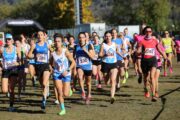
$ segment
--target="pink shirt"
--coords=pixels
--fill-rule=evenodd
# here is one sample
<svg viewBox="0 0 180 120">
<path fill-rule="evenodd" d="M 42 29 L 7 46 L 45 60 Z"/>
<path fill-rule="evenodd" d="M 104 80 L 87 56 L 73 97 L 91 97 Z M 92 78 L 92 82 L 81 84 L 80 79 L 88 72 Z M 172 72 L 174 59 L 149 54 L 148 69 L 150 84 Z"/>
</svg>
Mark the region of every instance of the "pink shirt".
<svg viewBox="0 0 180 120">
<path fill-rule="evenodd" d="M 161 55 L 156 48 L 156 54 L 157 64 L 158 68 L 160 66 L 162 66 L 162 60 L 160 59 L 160 55 Z M 162 44 L 159 43 L 160 48 L 162 52 L 165 52 L 165 49 Z"/>
<path fill-rule="evenodd" d="M 177 53 L 180 53 L 180 40 L 176 40 L 175 44 L 176 42 L 176 49 Z"/>
</svg>

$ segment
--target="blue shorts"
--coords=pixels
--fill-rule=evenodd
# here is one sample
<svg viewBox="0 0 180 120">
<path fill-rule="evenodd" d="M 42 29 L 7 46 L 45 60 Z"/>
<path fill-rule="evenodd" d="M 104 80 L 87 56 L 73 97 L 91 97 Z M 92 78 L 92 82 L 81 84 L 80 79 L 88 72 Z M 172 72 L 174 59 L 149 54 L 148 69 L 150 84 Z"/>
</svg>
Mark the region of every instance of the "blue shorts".
<svg viewBox="0 0 180 120">
<path fill-rule="evenodd" d="M 54 73 L 53 76 L 53 80 L 62 80 L 62 82 L 70 82 L 71 80 L 71 74 L 69 74 L 66 76 L 64 76 L 61 74 Z"/>
</svg>

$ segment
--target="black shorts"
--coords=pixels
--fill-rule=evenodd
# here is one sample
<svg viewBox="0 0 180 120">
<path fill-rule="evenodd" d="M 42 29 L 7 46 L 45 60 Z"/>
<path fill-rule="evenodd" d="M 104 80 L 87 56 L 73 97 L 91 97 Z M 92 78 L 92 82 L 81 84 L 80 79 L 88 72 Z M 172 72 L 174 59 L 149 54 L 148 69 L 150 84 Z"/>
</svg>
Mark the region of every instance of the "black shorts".
<svg viewBox="0 0 180 120">
<path fill-rule="evenodd" d="M 2 73 L 2 78 L 8 78 L 12 76 L 18 76 L 18 67 L 17 69 L 13 69 L 3 70 Z"/>
<path fill-rule="evenodd" d="M 46 71 L 50 71 L 50 68 L 48 63 L 44 63 L 46 64 L 35 64 L 35 67 L 36 75 L 38 79 L 42 77 L 45 70 Z"/>
<path fill-rule="evenodd" d="M 101 61 L 97 60 L 92 60 L 93 65 L 97 66 L 101 65 Z"/>
<path fill-rule="evenodd" d="M 177 53 L 177 62 L 180 62 L 180 53 Z"/>
<path fill-rule="evenodd" d="M 113 69 L 117 68 L 117 63 L 106 63 L 102 62 L 101 66 L 102 64 L 101 71 L 104 73 L 109 73 L 111 69 Z"/>
<path fill-rule="evenodd" d="M 146 74 L 150 71 L 152 67 L 157 67 L 157 61 L 156 57 L 151 57 L 153 58 L 149 58 L 147 59 L 143 58 L 141 61 L 141 67 L 144 74 Z"/>
<path fill-rule="evenodd" d="M 172 54 L 172 52 L 168 53 L 166 53 L 166 56 L 169 56 L 167 55 Z"/>
<path fill-rule="evenodd" d="M 85 76 L 91 76 L 92 74 L 92 70 L 83 70 L 79 67 L 75 68 L 78 69 L 76 70 L 81 69 L 84 73 Z"/>
<path fill-rule="evenodd" d="M 162 66 L 158 66 L 157 69 L 161 71 L 162 71 Z"/>
<path fill-rule="evenodd" d="M 123 61 L 119 60 L 117 62 L 117 67 L 120 68 L 124 67 L 125 65 Z"/>
</svg>

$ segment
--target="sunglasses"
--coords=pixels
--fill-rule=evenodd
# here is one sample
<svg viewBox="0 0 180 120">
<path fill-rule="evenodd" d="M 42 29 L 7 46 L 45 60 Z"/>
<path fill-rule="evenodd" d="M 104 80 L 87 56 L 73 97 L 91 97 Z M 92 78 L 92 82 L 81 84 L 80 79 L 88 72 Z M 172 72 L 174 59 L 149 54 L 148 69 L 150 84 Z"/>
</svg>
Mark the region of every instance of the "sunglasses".
<svg viewBox="0 0 180 120">
<path fill-rule="evenodd" d="M 152 31 L 146 31 L 146 33 L 152 33 Z"/>
<path fill-rule="evenodd" d="M 166 33 L 164 34 L 168 34 L 170 33 Z"/>
<path fill-rule="evenodd" d="M 6 41 L 10 41 L 12 39 L 8 38 L 7 37 Z"/>
</svg>

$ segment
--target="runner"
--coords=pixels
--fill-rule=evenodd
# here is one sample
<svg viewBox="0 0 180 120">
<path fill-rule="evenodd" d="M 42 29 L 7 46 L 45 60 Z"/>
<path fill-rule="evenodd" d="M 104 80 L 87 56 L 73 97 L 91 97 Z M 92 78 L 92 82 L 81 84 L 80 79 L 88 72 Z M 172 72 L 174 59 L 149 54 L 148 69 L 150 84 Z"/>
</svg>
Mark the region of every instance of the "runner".
<svg viewBox="0 0 180 120">
<path fill-rule="evenodd" d="M 16 47 L 12 44 L 14 43 L 13 38 L 11 34 L 6 34 L 5 38 L 6 40 L 6 45 L 2 51 L 1 50 L 2 57 L 2 61 L 1 65 L 3 69 L 2 76 L 2 92 L 4 93 L 8 93 L 9 91 L 10 95 L 10 104 L 9 111 L 12 112 L 15 110 L 13 106 L 14 102 L 14 96 L 15 98 L 14 90 L 15 86 L 18 81 L 18 66 L 20 65 L 20 61 L 19 61 L 21 58 L 21 52 L 16 49 Z"/>
<path fill-rule="evenodd" d="M 176 42 L 176 47 L 177 59 L 177 63 L 180 63 L 180 39 L 176 40 L 175 44 Z"/>
<path fill-rule="evenodd" d="M 117 69 L 117 61 L 116 52 L 118 52 L 118 49 L 115 43 L 113 41 L 112 43 L 112 38 L 111 31 L 106 31 L 104 35 L 104 43 L 102 43 L 100 50 L 99 56 L 102 57 L 102 67 L 101 71 L 102 71 L 104 78 L 106 86 L 108 81 L 110 78 L 111 84 L 111 96 L 110 103 L 113 104 L 115 100 L 115 96 L 114 98 L 116 87 L 116 79 L 118 70 Z"/>
<path fill-rule="evenodd" d="M 35 71 L 35 61 L 34 54 L 33 52 L 33 57 L 29 59 L 28 70 L 31 76 L 32 84 L 34 88 L 35 86 L 36 82 L 36 78 L 35 74 L 36 76 Z M 36 39 L 32 38 L 30 40 L 30 46 L 34 46 L 35 44 L 35 40 Z"/>
<path fill-rule="evenodd" d="M 129 65 L 129 59 L 131 59 L 131 45 L 128 39 L 124 37 L 123 33 L 121 31 L 120 34 L 120 38 L 123 42 L 123 48 L 122 48 L 124 63 L 125 75 L 125 79 L 123 79 L 122 83 L 125 84 L 127 79 L 128 79 L 129 75 L 128 73 Z"/>
<path fill-rule="evenodd" d="M 86 100 L 86 104 L 89 104 L 91 97 L 91 84 L 92 68 L 92 60 L 90 60 L 94 58 L 94 50 L 91 45 L 91 44 L 86 43 L 86 34 L 84 32 L 80 32 L 78 36 L 79 40 L 79 44 L 76 45 L 75 48 L 74 54 L 76 59 L 76 63 L 77 73 L 81 89 L 81 95 L 83 100 Z M 84 83 L 84 77 L 86 81 L 87 90 L 87 94 L 85 94 Z"/>
<path fill-rule="evenodd" d="M 95 52 L 95 56 L 92 61 L 93 65 L 92 67 L 93 69 L 92 68 L 93 74 L 94 77 L 95 75 L 96 87 L 99 89 L 103 88 L 102 87 L 101 82 L 102 78 L 101 67 L 101 59 L 99 57 L 100 46 L 99 41 L 99 36 L 97 35 L 95 35 L 93 41 L 94 41 L 93 44 Z"/>
<path fill-rule="evenodd" d="M 42 101 L 41 108 L 43 112 L 45 112 L 46 102 L 47 97 L 48 93 L 49 85 L 48 87 L 49 83 L 50 71 L 49 65 L 48 50 L 50 48 L 45 41 L 45 39 L 44 32 L 42 31 L 38 31 L 38 40 L 36 44 L 31 46 L 30 50 L 28 54 L 28 56 L 30 59 L 34 57 L 35 57 L 35 69 L 37 77 L 42 87 L 43 91 Z"/>
<path fill-rule="evenodd" d="M 167 71 L 166 73 L 168 65 L 169 65 L 169 71 L 171 75 L 173 71 L 172 64 L 172 60 L 174 47 L 174 43 L 172 39 L 172 37 L 171 39 L 168 31 L 165 31 L 164 34 L 165 34 L 165 38 L 162 38 L 162 42 L 165 49 L 166 54 L 168 58 L 168 61 L 165 61 L 164 64 L 164 76 L 167 76 Z"/>
<path fill-rule="evenodd" d="M 116 86 L 116 91 L 119 91 L 120 89 L 120 81 L 122 81 L 120 80 L 125 81 L 124 79 L 126 79 L 124 75 L 125 75 L 124 64 L 123 55 L 122 50 L 123 46 L 123 42 L 122 39 L 118 38 L 117 30 L 116 29 L 112 29 L 111 31 L 113 39 L 112 41 L 115 42 L 118 47 L 119 51 L 119 53 L 122 55 L 116 54 L 117 58 L 117 65 L 118 71 L 117 78 L 116 83 L 117 81 Z"/>
<path fill-rule="evenodd" d="M 70 87 L 71 75 L 71 71 L 75 66 L 75 62 L 71 54 L 67 49 L 62 47 L 63 46 L 62 39 L 63 41 L 63 37 L 59 35 L 58 34 L 55 38 L 54 42 L 55 46 L 55 52 L 52 53 L 51 64 L 53 68 L 53 78 L 55 82 L 55 84 L 57 91 L 58 95 L 58 99 L 60 103 L 60 107 L 61 111 L 57 114 L 60 115 L 65 115 L 66 113 L 64 102 L 64 98 L 62 97 L 71 96 L 72 94 L 72 92 Z M 70 68 L 69 65 L 69 60 L 71 63 Z"/>
<path fill-rule="evenodd" d="M 150 83 L 149 81 L 152 92 L 152 100 L 153 102 L 157 100 L 156 96 L 155 95 L 155 87 L 156 89 L 155 84 L 156 84 L 155 81 L 155 77 L 154 77 L 155 75 L 157 63 L 155 51 L 157 49 L 160 53 L 160 55 L 161 53 L 166 60 L 166 55 L 162 52 L 159 46 L 158 42 L 152 35 L 152 28 L 148 26 L 145 29 L 146 35 L 145 33 L 145 37 L 138 45 L 137 53 L 142 55 L 141 67 L 144 75 L 144 80 L 145 84 L 144 82 L 145 88 L 144 86 L 145 93 L 145 97 L 149 97 L 150 95 L 148 91 L 148 87 L 147 89 L 148 83 L 147 85 L 148 81 L 148 77 L 150 81 Z"/>
<path fill-rule="evenodd" d="M 75 45 L 75 40 L 74 36 L 70 36 L 69 38 L 69 42 L 68 47 L 67 47 L 72 56 L 74 56 L 73 53 L 74 53 L 74 49 L 76 44 Z M 73 76 L 71 76 L 73 83 L 72 82 L 73 86 L 72 87 L 73 91 L 76 91 L 77 77 L 77 73 L 76 68 L 75 66 L 71 72 L 71 75 Z"/>
<path fill-rule="evenodd" d="M 23 92 L 25 92 L 26 82 L 26 75 L 28 72 L 28 67 L 27 69 L 28 66 L 27 55 L 30 48 L 29 44 L 27 44 L 27 40 L 24 34 L 22 34 L 20 35 L 21 47 L 21 56 L 23 60 L 22 63 L 21 67 L 22 71 L 22 75 L 21 73 L 22 79 L 22 84 Z"/>
<path fill-rule="evenodd" d="M 156 54 L 157 64 L 157 68 L 155 74 L 155 97 L 158 98 L 159 97 L 158 92 L 159 87 L 158 86 L 158 82 L 161 70 L 162 70 L 162 65 L 163 59 L 161 55 L 156 48 Z M 156 36 L 157 41 L 158 39 L 159 46 L 162 52 L 165 52 L 165 50 L 162 44 L 161 38 L 158 38 L 158 36 Z"/>
</svg>

